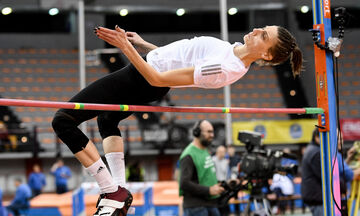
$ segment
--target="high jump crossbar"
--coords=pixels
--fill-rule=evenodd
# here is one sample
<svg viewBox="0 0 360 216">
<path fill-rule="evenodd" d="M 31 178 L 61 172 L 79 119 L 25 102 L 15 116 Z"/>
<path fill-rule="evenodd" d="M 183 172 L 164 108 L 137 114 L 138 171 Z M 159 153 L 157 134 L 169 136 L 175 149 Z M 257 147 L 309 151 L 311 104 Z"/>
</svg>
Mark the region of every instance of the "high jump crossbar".
<svg viewBox="0 0 360 216">
<path fill-rule="evenodd" d="M 54 108 L 74 109 L 81 110 L 88 110 L 111 111 L 120 111 L 143 112 L 175 112 L 198 113 L 276 113 L 299 114 L 320 114 L 324 113 L 324 109 L 315 107 L 303 108 L 249 108 L 227 107 L 190 107 L 168 106 L 155 106 L 133 105 L 105 104 L 87 103 L 65 102 L 45 101 L 33 100 L 11 99 L 0 98 L 0 106 L 16 106 L 31 107 Z"/>
</svg>

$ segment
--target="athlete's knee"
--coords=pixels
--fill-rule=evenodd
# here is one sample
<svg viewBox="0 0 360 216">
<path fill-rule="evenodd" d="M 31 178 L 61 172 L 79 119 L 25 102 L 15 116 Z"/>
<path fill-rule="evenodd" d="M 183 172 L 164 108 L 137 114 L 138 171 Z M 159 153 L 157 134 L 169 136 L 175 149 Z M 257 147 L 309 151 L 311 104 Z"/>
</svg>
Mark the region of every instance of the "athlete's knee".
<svg viewBox="0 0 360 216">
<path fill-rule="evenodd" d="M 118 127 L 119 121 L 116 119 L 111 118 L 109 115 L 99 115 L 97 119 L 98 126 L 99 128 L 99 132 L 102 138 L 103 139 L 104 139 L 110 136 L 121 136 L 121 133 Z"/>
<path fill-rule="evenodd" d="M 60 110 L 61 111 L 57 111 L 52 121 L 52 126 L 54 130 L 57 134 L 69 129 L 70 128 L 78 127 L 77 126 L 77 124 L 75 120 L 67 114 L 66 114 Z"/>
<path fill-rule="evenodd" d="M 74 154 L 84 149 L 89 141 L 85 134 L 83 134 L 81 130 L 77 127 L 79 124 L 74 118 L 60 110 L 56 113 L 52 122 L 52 126 L 54 130 L 57 135 L 69 148 Z"/>
</svg>

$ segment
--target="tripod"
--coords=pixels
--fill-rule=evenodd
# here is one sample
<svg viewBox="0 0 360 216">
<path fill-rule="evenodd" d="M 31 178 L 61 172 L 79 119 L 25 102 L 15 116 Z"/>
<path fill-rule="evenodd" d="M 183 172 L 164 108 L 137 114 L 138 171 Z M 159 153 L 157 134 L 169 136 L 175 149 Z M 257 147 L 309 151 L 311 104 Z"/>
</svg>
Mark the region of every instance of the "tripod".
<svg viewBox="0 0 360 216">
<path fill-rule="evenodd" d="M 261 188 L 253 188 L 251 191 L 250 197 L 247 203 L 247 205 L 244 212 L 245 214 L 245 216 L 270 216 L 272 215 L 269 201 L 268 201 L 263 193 L 262 194 Z M 251 205 L 253 202 L 255 210 L 251 212 Z"/>
</svg>

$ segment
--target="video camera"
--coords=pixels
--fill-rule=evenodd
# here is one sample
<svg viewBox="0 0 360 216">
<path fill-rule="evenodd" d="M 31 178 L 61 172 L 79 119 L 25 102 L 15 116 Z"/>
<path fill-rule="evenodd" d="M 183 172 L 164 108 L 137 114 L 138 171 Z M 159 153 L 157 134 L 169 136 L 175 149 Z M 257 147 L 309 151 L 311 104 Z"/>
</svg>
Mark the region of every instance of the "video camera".
<svg viewBox="0 0 360 216">
<path fill-rule="evenodd" d="M 240 166 L 240 170 L 243 174 L 245 179 L 267 179 L 272 178 L 273 174 L 277 172 L 283 172 L 293 174 L 297 173 L 297 166 L 293 165 L 287 166 L 285 167 L 281 165 L 281 159 L 284 158 L 296 159 L 296 156 L 280 151 L 265 150 L 261 142 L 262 136 L 260 133 L 245 131 L 240 131 L 238 134 L 238 140 L 243 143 L 244 143 L 247 151 L 244 155 Z"/>
<path fill-rule="evenodd" d="M 281 162 L 282 158 L 298 159 L 294 155 L 288 154 L 282 151 L 278 151 L 266 150 L 262 144 L 262 136 L 260 133 L 247 131 L 240 131 L 238 134 L 238 140 L 245 144 L 246 151 L 240 163 L 239 176 L 240 183 L 235 183 L 233 182 L 229 184 L 223 181 L 221 185 L 225 188 L 225 192 L 221 195 L 220 202 L 221 207 L 226 204 L 231 197 L 236 197 L 239 190 L 250 190 L 251 195 L 258 195 L 262 193 L 261 190 L 262 187 L 268 187 L 268 179 L 271 179 L 275 173 L 280 172 L 288 174 L 295 174 L 297 171 L 297 165 L 293 164 L 286 166 L 282 166 Z"/>
</svg>

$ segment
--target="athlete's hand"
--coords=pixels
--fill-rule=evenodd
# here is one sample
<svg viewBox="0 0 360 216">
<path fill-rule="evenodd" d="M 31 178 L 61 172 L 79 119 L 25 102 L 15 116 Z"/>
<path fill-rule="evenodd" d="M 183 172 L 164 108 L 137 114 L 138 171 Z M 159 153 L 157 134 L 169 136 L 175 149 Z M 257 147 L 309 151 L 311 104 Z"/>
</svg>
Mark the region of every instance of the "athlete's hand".
<svg viewBox="0 0 360 216">
<path fill-rule="evenodd" d="M 152 50 L 157 48 L 157 46 L 146 41 L 140 36 L 135 32 L 126 32 L 127 39 L 131 42 L 139 53 L 145 53 L 145 54 L 151 51 Z"/>
<path fill-rule="evenodd" d="M 121 49 L 122 50 L 126 49 L 129 47 L 127 46 L 132 46 L 130 42 L 129 42 L 125 33 L 125 30 L 122 29 L 116 25 L 114 30 L 109 29 L 104 27 L 97 27 L 95 30 L 96 35 L 101 39 L 112 45 Z"/>
<path fill-rule="evenodd" d="M 125 33 L 127 37 L 127 38 L 133 45 L 137 46 L 141 46 L 147 42 L 140 36 L 135 32 L 127 32 Z"/>
</svg>

